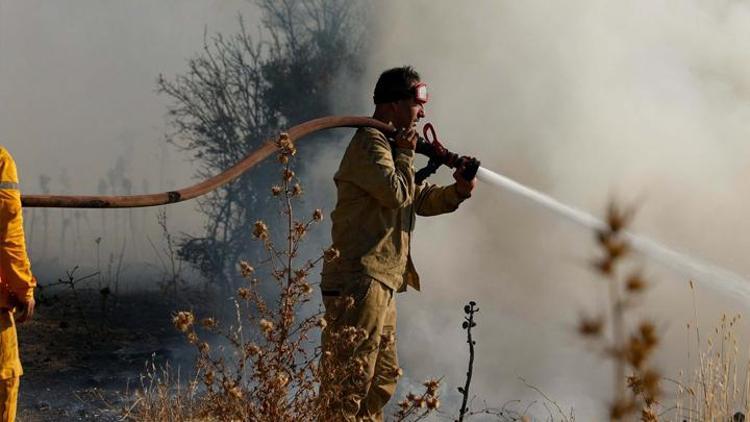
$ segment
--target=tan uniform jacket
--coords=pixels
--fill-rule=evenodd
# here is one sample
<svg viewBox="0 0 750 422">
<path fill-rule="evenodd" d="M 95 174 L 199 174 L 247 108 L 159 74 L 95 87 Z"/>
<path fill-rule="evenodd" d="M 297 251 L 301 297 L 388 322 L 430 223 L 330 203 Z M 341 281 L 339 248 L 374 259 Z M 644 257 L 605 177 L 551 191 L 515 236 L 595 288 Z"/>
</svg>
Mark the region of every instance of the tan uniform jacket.
<svg viewBox="0 0 750 422">
<path fill-rule="evenodd" d="M 10 295 L 23 299 L 33 298 L 33 292 L 36 282 L 32 274 L 29 260 L 27 256 L 23 227 L 21 200 L 16 165 L 11 155 L 4 147 L 0 146 L 0 308 L 11 308 Z"/>
<path fill-rule="evenodd" d="M 361 128 L 356 132 L 345 153 L 334 179 L 337 187 L 337 204 L 331 215 L 333 246 L 340 251 L 340 257 L 332 262 L 326 262 L 323 267 L 321 286 L 323 290 L 334 289 L 356 276 L 367 275 L 398 291 L 406 290 L 406 284 L 420 290 L 419 277 L 412 262 L 409 249 L 410 241 L 410 232 L 414 229 L 415 215 L 430 216 L 455 211 L 463 200 L 456 191 L 455 185 L 443 187 L 425 183 L 415 187 L 413 161 L 414 151 L 408 149 L 392 148 L 384 134 L 374 128 Z"/>
</svg>

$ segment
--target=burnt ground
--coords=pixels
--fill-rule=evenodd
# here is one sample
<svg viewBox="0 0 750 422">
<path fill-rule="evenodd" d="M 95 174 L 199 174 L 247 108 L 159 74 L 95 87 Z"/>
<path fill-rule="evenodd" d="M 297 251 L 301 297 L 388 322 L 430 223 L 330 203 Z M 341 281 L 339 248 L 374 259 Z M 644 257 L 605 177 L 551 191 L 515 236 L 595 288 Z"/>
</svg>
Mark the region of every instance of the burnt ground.
<svg viewBox="0 0 750 422">
<path fill-rule="evenodd" d="M 180 368 L 182 374 L 190 374 L 194 357 L 192 349 L 171 323 L 171 314 L 178 310 L 190 309 L 203 316 L 207 315 L 208 293 L 204 291 L 181 292 L 179 297 L 158 292 L 132 292 L 107 296 L 106 307 L 102 307 L 102 295 L 96 289 L 70 291 L 61 289 L 55 293 L 39 292 L 37 299 L 37 311 L 33 320 L 19 326 L 19 339 L 24 375 L 21 379 L 18 421 L 100 421 L 117 420 L 133 396 L 125 392 L 140 385 L 139 376 L 145 372 L 146 364 L 152 362 L 159 366 L 168 362 L 172 368 Z"/>
</svg>

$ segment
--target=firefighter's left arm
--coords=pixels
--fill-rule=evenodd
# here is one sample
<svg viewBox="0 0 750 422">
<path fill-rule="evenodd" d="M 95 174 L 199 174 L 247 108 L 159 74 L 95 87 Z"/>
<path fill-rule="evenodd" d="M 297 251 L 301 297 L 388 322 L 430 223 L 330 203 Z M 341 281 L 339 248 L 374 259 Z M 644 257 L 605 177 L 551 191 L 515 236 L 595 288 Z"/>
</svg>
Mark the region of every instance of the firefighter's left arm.
<svg viewBox="0 0 750 422">
<path fill-rule="evenodd" d="M 20 300 L 26 302 L 33 299 L 33 290 L 36 285 L 36 281 L 31 272 L 30 263 L 27 255 L 23 227 L 23 222 L 20 193 L 16 168 L 14 161 L 7 151 L 0 147 L 0 277 L 13 295 Z"/>
<path fill-rule="evenodd" d="M 448 186 L 440 186 L 424 182 L 416 187 L 415 198 L 415 211 L 418 215 L 425 216 L 432 216 L 455 211 L 459 206 L 467 197 L 463 196 L 459 194 L 455 183 Z"/>
<path fill-rule="evenodd" d="M 471 197 L 471 193 L 474 188 L 476 183 L 476 179 L 469 181 L 462 178 L 461 173 L 461 169 L 457 169 L 453 175 L 456 183 L 443 187 L 425 182 L 416 186 L 415 195 L 415 211 L 418 215 L 425 216 L 432 216 L 455 211 L 463 201 Z"/>
</svg>

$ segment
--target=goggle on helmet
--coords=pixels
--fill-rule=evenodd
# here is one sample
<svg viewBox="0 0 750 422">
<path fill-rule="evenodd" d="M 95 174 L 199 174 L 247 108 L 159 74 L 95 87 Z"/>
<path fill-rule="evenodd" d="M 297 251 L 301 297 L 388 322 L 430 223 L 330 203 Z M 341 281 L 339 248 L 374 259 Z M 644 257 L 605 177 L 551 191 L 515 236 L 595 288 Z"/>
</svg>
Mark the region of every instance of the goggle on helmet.
<svg viewBox="0 0 750 422">
<path fill-rule="evenodd" d="M 427 86 L 426 82 L 419 82 L 407 90 L 393 91 L 382 94 L 378 97 L 374 97 L 374 102 L 377 104 L 393 102 L 413 98 L 416 103 L 423 105 L 427 103 L 429 98 Z"/>
<path fill-rule="evenodd" d="M 427 103 L 429 97 L 428 93 L 427 84 L 423 82 L 419 82 L 411 88 L 412 93 L 415 101 L 416 102 L 423 105 Z"/>
</svg>

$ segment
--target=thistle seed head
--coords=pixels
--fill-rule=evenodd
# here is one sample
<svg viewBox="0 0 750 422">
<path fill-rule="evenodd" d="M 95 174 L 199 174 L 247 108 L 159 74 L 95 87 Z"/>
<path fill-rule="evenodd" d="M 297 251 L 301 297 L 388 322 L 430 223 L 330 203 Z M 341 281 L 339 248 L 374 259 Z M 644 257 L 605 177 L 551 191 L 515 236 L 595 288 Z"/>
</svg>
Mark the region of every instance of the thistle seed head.
<svg viewBox="0 0 750 422">
<path fill-rule="evenodd" d="M 269 321 L 265 319 L 261 319 L 259 323 L 260 328 L 263 333 L 268 334 L 273 330 L 274 326 L 273 322 Z"/>
<path fill-rule="evenodd" d="M 185 332 L 193 325 L 194 321 L 194 316 L 192 312 L 186 311 L 181 311 L 173 316 L 173 323 L 176 328 L 181 332 Z"/>
<path fill-rule="evenodd" d="M 252 233 L 255 238 L 265 240 L 269 238 L 269 234 L 268 227 L 263 221 L 257 220 L 254 225 L 254 228 Z"/>
<path fill-rule="evenodd" d="M 240 261 L 240 265 L 241 275 L 246 278 L 251 276 L 254 272 L 254 267 L 253 267 L 246 261 Z"/>
<path fill-rule="evenodd" d="M 323 215 L 322 210 L 318 208 L 313 213 L 313 220 L 317 222 L 319 222 L 323 220 Z"/>
<path fill-rule="evenodd" d="M 331 247 L 325 250 L 324 254 L 324 258 L 326 262 L 331 262 L 336 259 L 340 257 L 340 253 L 338 249 Z"/>
</svg>

